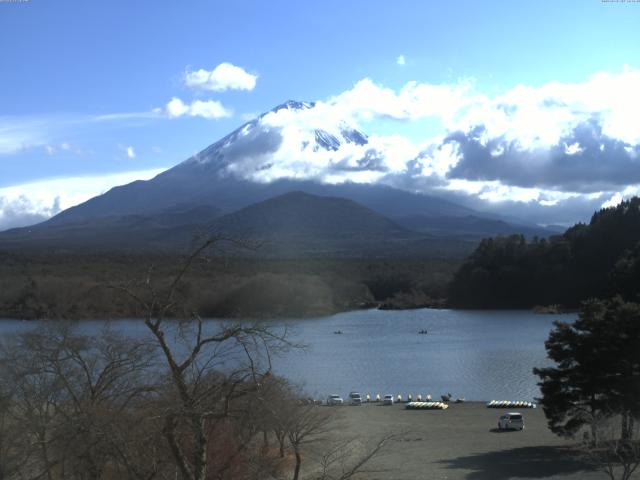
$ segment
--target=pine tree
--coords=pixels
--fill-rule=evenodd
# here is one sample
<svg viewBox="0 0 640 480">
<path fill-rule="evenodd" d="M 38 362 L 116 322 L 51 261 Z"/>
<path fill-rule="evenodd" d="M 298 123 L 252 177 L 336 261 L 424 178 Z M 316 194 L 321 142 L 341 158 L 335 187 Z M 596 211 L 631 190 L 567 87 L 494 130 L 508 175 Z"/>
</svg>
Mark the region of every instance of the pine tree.
<svg viewBox="0 0 640 480">
<path fill-rule="evenodd" d="M 578 319 L 573 324 L 557 322 L 545 344 L 549 358 L 555 361 L 556 367 L 534 369 L 534 374 L 539 376 L 542 395 L 541 401 L 550 429 L 558 435 L 572 436 L 586 426 L 591 428 L 592 442 L 597 443 L 597 427 L 600 420 L 608 417 L 619 416 L 622 422 L 620 431 L 622 439 L 628 438 L 633 431 L 634 421 L 640 417 L 640 404 L 638 400 L 640 393 L 640 305 L 633 303 L 625 303 L 619 297 L 609 301 L 592 300 L 584 303 Z"/>
</svg>

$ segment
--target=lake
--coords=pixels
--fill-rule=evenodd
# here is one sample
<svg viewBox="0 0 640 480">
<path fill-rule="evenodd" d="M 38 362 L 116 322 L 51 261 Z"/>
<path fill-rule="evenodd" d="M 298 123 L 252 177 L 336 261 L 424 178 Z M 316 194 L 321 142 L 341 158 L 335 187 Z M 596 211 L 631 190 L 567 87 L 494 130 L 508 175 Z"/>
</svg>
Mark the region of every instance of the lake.
<svg viewBox="0 0 640 480">
<path fill-rule="evenodd" d="M 269 322 L 277 325 L 286 324 L 293 339 L 308 346 L 303 350 L 293 351 L 282 357 L 274 359 L 274 371 L 299 384 L 311 397 L 322 398 L 333 392 L 344 396 L 355 389 L 363 394 L 423 395 L 430 394 L 435 398 L 450 391 L 455 397 L 485 401 L 492 399 L 531 400 L 538 395 L 537 378 L 532 373 L 533 367 L 550 365 L 543 346 L 554 320 L 572 321 L 577 315 L 540 315 L 527 311 L 487 311 L 419 309 L 399 311 L 365 310 L 342 313 L 326 317 Z M 120 320 L 112 324 L 134 336 L 146 335 L 145 326 L 139 320 Z M 2 319 L 0 323 L 0 335 L 31 328 L 36 323 Z M 105 323 L 101 321 L 82 322 L 82 331 L 97 332 Z M 421 330 L 428 330 L 426 335 L 417 334 Z"/>
<path fill-rule="evenodd" d="M 291 352 L 288 357 L 275 361 L 276 369 L 284 375 L 303 384 L 308 392 L 318 398 L 330 393 L 345 395 L 353 389 L 365 394 L 423 395 L 430 394 L 435 398 L 448 392 L 468 400 L 510 399 L 515 400 L 531 400 L 538 395 L 537 378 L 532 373 L 533 367 L 550 365 L 544 346 L 554 320 L 572 321 L 576 315 L 541 315 L 526 311 L 485 311 L 420 309 L 397 311 L 368 310 L 344 313 L 318 319 L 298 320 L 292 322 L 294 337 L 309 344 L 307 352 Z M 422 329 L 429 331 L 426 335 L 417 334 Z M 339 330 L 343 332 L 339 335 L 332 333 Z"/>
</svg>

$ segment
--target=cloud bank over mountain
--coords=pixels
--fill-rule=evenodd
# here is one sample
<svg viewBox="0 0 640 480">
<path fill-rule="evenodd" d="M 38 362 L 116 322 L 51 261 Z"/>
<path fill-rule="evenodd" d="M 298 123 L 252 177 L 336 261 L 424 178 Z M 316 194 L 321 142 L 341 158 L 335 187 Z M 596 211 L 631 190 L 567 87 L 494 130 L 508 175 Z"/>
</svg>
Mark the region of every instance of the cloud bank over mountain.
<svg viewBox="0 0 640 480">
<path fill-rule="evenodd" d="M 361 183 L 383 183 L 401 188 L 444 196 L 488 210 L 504 207 L 514 215 L 526 213 L 534 217 L 546 216 L 548 222 L 570 223 L 619 198 L 637 193 L 640 182 L 640 128 L 634 120 L 640 108 L 640 71 L 627 68 L 618 74 L 599 73 L 580 83 L 551 83 L 536 87 L 520 85 L 494 98 L 477 92 L 473 81 L 467 80 L 448 85 L 409 82 L 397 91 L 380 85 L 369 79 L 361 80 L 351 89 L 324 101 L 304 104 L 299 108 L 280 108 L 266 114 L 244 128 L 242 137 L 236 141 L 225 156 L 225 171 L 240 178 L 261 182 L 290 178 L 335 183 L 349 181 Z M 417 141 L 402 134 L 403 125 L 423 119 L 437 119 L 444 127 L 441 135 Z M 379 119 L 396 120 L 398 134 L 372 134 L 361 142 L 350 141 L 343 132 L 370 131 Z M 332 148 L 316 148 L 318 131 L 325 135 Z"/>
</svg>

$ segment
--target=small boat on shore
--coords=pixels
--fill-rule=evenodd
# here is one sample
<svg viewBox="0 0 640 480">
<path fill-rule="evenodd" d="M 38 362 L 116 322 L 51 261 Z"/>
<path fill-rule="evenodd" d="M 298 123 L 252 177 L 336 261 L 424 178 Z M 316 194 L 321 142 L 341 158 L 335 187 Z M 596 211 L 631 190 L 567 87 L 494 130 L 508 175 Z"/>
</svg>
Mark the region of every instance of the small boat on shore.
<svg viewBox="0 0 640 480">
<path fill-rule="evenodd" d="M 495 400 L 492 400 L 486 404 L 486 408 L 536 408 L 536 404 L 532 402 L 524 401 Z"/>
<path fill-rule="evenodd" d="M 408 402 L 405 407 L 406 409 L 413 410 L 445 410 L 449 407 L 446 403 L 442 402 Z"/>
</svg>

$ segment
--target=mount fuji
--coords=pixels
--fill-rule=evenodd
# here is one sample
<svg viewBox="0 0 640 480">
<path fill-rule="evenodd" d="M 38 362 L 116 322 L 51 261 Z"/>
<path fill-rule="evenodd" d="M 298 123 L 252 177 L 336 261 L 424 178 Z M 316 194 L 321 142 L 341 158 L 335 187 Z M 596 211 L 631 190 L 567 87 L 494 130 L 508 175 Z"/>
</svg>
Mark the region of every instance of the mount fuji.
<svg viewBox="0 0 640 480">
<path fill-rule="evenodd" d="M 296 190 L 313 194 L 348 198 L 389 216 L 412 215 L 446 215 L 461 216 L 479 214 L 472 210 L 447 201 L 375 184 L 354 182 L 328 183 L 315 178 L 306 157 L 318 157 L 336 171 L 355 172 L 371 167 L 375 161 L 376 150 L 368 147 L 368 136 L 344 123 L 333 125 L 331 129 L 311 128 L 295 125 L 273 125 L 270 119 L 288 113 L 294 114 L 312 110 L 314 103 L 287 101 L 242 126 L 185 161 L 147 181 L 137 181 L 117 187 L 84 203 L 68 209 L 44 223 L 57 224 L 105 216 L 160 213 L 164 210 L 204 205 L 212 206 L 226 214 L 259 201 Z M 343 159 L 336 160 L 335 153 L 346 147 L 363 155 L 348 166 Z M 286 150 L 286 167 L 276 161 L 282 150 Z M 295 139 L 285 146 L 284 134 Z"/>
<path fill-rule="evenodd" d="M 468 251 L 481 236 L 512 233 L 545 236 L 551 232 L 535 226 L 516 225 L 440 198 L 414 193 L 374 182 L 385 170 L 383 155 L 370 141 L 368 136 L 346 121 L 328 123 L 314 117 L 315 103 L 288 101 L 250 121 L 190 158 L 147 181 L 137 181 L 118 187 L 62 212 L 41 224 L 0 233 L 0 248 L 75 249 L 95 250 L 146 249 L 174 249 L 185 245 L 187 232 L 213 224 L 222 229 L 234 227 L 238 232 L 238 219 L 243 219 L 242 232 L 259 232 L 263 236 L 275 237 L 261 218 L 280 218 L 289 207 L 284 204 L 304 200 L 306 210 L 300 214 L 324 219 L 322 225 L 311 225 L 307 221 L 298 233 L 293 222 L 287 229 L 288 237 L 303 243 L 305 236 L 314 238 L 314 244 L 323 239 L 344 239 L 346 232 L 331 226 L 330 218 L 341 218 L 342 225 L 357 225 L 361 232 L 349 229 L 349 245 L 360 249 L 368 237 L 380 239 L 384 230 L 387 239 L 410 239 L 413 244 L 425 248 L 424 238 L 441 245 L 444 237 L 463 238 Z M 351 241 L 360 238 L 360 247 Z M 269 202 L 278 196 L 284 199 Z M 292 191 L 303 195 L 289 195 Z"/>
</svg>

